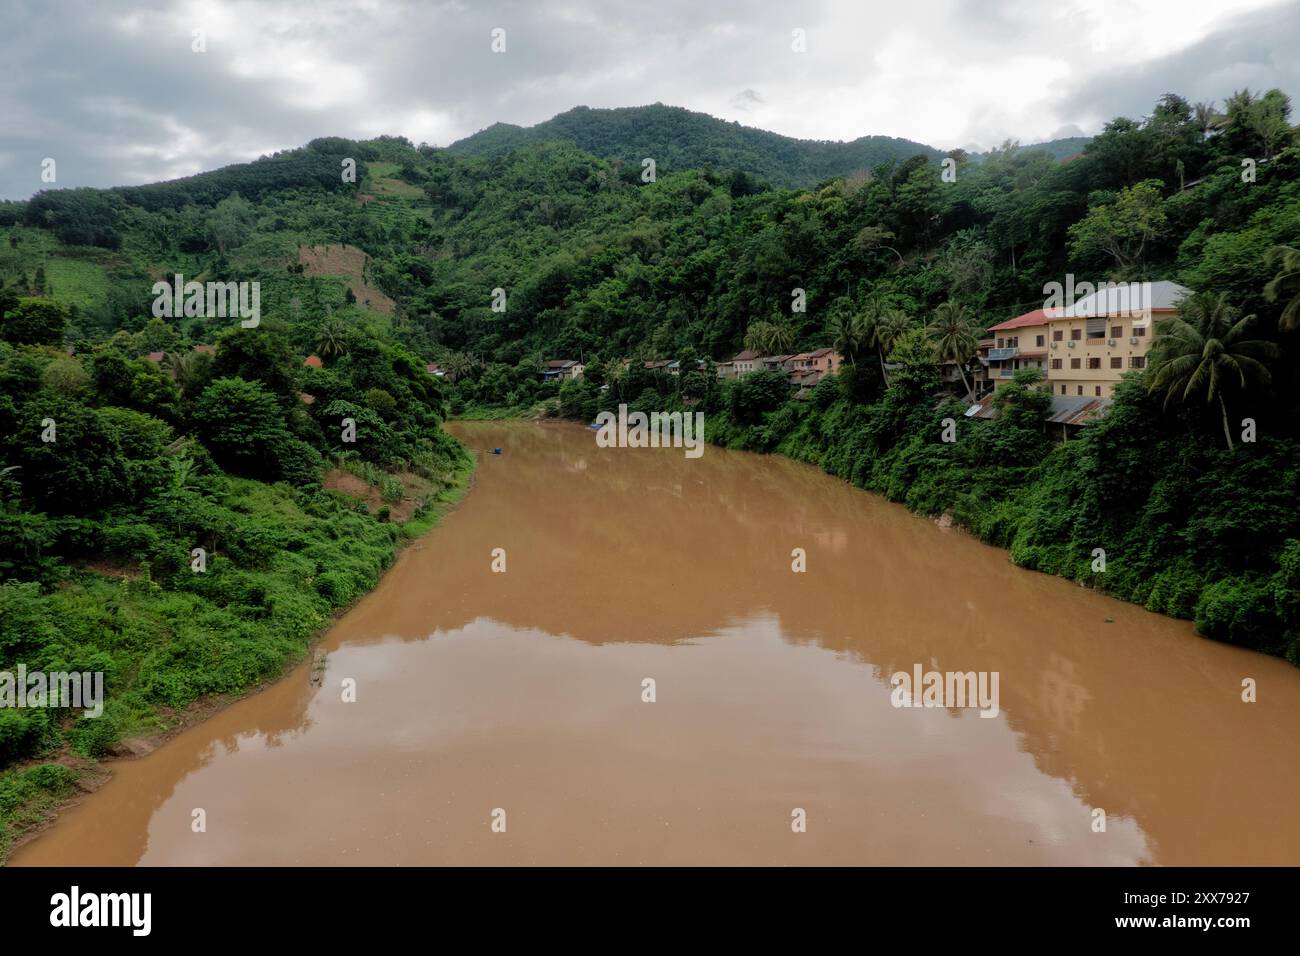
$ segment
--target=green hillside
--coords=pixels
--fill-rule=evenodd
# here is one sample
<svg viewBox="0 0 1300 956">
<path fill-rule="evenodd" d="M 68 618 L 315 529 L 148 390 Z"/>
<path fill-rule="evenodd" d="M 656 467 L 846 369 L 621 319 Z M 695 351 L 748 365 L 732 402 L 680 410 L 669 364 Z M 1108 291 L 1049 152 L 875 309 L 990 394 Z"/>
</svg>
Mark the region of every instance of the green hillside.
<svg viewBox="0 0 1300 956">
<path fill-rule="evenodd" d="M 656 104 L 647 106 L 613 109 L 578 107 L 529 128 L 499 123 L 447 147 L 454 155 L 491 157 L 527 145 L 557 141 L 571 142 L 581 150 L 599 158 L 617 160 L 640 171 L 643 158 L 654 158 L 660 172 L 711 167 L 718 170 L 740 170 L 778 186 L 811 186 L 826 179 L 868 169 L 888 161 L 902 161 L 918 154 L 934 160 L 941 151 L 917 142 L 886 136 L 865 136 L 850 142 L 799 140 L 680 108 Z"/>
</svg>

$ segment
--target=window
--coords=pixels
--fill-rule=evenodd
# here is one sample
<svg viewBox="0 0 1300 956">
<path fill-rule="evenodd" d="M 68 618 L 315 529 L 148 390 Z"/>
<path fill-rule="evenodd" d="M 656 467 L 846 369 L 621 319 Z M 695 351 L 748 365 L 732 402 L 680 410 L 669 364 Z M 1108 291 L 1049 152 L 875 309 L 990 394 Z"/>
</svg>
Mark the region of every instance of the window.
<svg viewBox="0 0 1300 956">
<path fill-rule="evenodd" d="M 1082 339 L 1083 329 L 1075 328 L 1071 330 L 1071 339 L 1077 341 Z"/>
<path fill-rule="evenodd" d="M 1123 337 L 1123 325 L 1118 326 L 1111 326 L 1110 337 L 1117 339 Z"/>
<path fill-rule="evenodd" d="M 1078 358 L 1072 358 L 1071 361 L 1071 369 L 1081 369 L 1081 360 Z"/>
<path fill-rule="evenodd" d="M 1099 398 L 1102 394 L 1102 386 L 1095 386 L 1095 395 Z"/>
<path fill-rule="evenodd" d="M 1122 369 L 1122 357 L 1111 357 L 1110 362 L 1110 369 Z"/>
<path fill-rule="evenodd" d="M 1143 369 L 1145 366 L 1145 356 L 1131 356 L 1129 362 L 1129 367 L 1132 369 Z"/>
<path fill-rule="evenodd" d="M 1100 357 L 1089 357 L 1087 368 L 1090 369 L 1096 370 L 1101 368 L 1101 361 Z"/>
<path fill-rule="evenodd" d="M 1062 341 L 1063 337 L 1063 330 L 1059 329 L 1053 331 L 1053 341 Z"/>
<path fill-rule="evenodd" d="M 1146 336 L 1147 330 L 1145 326 L 1134 326 L 1133 333 L 1135 337 L 1142 337 Z"/>
<path fill-rule="evenodd" d="M 1061 387 L 1061 394 L 1065 396 L 1067 389 L 1066 385 L 1062 384 Z"/>
<path fill-rule="evenodd" d="M 1082 396 L 1083 394 L 1083 387 L 1084 386 L 1081 385 L 1077 386 L 1077 395 Z"/>
<path fill-rule="evenodd" d="M 997 348 L 1001 349 L 1005 347 L 1005 340 L 1002 338 L 997 338 Z"/>
<path fill-rule="evenodd" d="M 1051 369 L 1055 370 L 1059 370 L 1063 368 L 1063 359 L 1051 359 Z"/>
<path fill-rule="evenodd" d="M 1045 344 L 1045 335 L 1037 335 L 1036 338 L 1036 343 L 1035 343 L 1037 347 L 1043 347 Z"/>
<path fill-rule="evenodd" d="M 1008 338 L 1008 345 L 1011 347 L 1018 347 L 1018 336 L 1013 336 Z"/>
</svg>

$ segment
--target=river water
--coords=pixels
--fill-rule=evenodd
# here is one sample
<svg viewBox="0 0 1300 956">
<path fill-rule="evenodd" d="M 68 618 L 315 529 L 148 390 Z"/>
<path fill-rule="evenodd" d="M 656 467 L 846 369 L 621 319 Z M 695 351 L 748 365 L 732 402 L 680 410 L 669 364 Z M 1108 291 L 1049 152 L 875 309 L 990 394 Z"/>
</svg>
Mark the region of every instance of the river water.
<svg viewBox="0 0 1300 956">
<path fill-rule="evenodd" d="M 1006 554 L 797 463 L 711 448 L 692 461 L 679 449 L 597 449 L 593 431 L 573 425 L 458 423 L 451 429 L 481 455 L 474 489 L 437 530 L 407 549 L 381 583 L 324 637 L 325 671 L 315 687 L 309 663 L 139 759 L 114 763 L 114 778 L 12 857 L 11 864 L 1100 864 L 1300 864 L 1300 671 L 1284 662 L 1197 638 L 1191 626 L 1012 565 Z M 998 673 L 998 715 L 958 708 L 894 707 L 889 676 L 923 670 Z M 1241 701 L 1243 678 L 1257 681 L 1258 702 Z M 806 572 L 792 571 L 793 549 L 806 553 Z"/>
</svg>

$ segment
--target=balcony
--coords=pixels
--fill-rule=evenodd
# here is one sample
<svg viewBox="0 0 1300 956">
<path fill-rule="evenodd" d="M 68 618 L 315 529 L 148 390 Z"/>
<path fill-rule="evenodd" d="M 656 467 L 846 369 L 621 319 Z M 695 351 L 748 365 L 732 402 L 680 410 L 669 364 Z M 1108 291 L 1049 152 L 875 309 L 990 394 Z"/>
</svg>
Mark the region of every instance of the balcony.
<svg viewBox="0 0 1300 956">
<path fill-rule="evenodd" d="M 1015 370 L 1007 368 L 1001 368 L 998 373 L 998 378 L 1010 379 L 1014 377 Z"/>
<path fill-rule="evenodd" d="M 1014 358 L 1018 355 L 1019 351 L 1018 347 L 1008 347 L 1004 348 L 993 348 L 989 350 L 988 357 L 990 361 L 999 361 Z"/>
</svg>

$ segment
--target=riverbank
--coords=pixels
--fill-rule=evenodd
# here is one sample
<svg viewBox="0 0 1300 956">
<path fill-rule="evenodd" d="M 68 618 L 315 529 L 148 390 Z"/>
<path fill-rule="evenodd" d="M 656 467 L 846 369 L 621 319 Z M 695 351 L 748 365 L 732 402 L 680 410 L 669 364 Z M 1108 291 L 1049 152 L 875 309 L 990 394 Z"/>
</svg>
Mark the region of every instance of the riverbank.
<svg viewBox="0 0 1300 956">
<path fill-rule="evenodd" d="M 340 617 L 377 586 L 403 548 L 431 531 L 471 488 L 475 464 L 471 455 L 453 460 L 451 469 L 423 483 L 424 495 L 403 524 L 385 522 L 352 496 L 337 492 L 306 497 L 283 486 L 244 481 L 232 484 L 251 516 L 279 524 L 278 549 L 261 556 L 260 567 L 238 568 L 214 555 L 202 593 L 170 591 L 134 569 L 120 569 L 120 578 L 89 570 L 74 575 L 52 594 L 41 595 L 34 586 L 20 595 L 5 593 L 6 611 L 23 614 L 30 625 L 98 626 L 107 634 L 151 634 L 156 643 L 132 656 L 130 674 L 110 688 L 103 722 L 67 719 L 56 749 L 0 771 L 0 864 L 19 845 L 48 825 L 65 808 L 110 779 L 112 761 L 137 757 L 237 702 L 270 687 L 299 665 Z M 261 598 L 261 609 L 232 604 L 233 588 L 244 598 Z M 221 689 L 205 692 L 198 682 L 215 680 Z M 92 617 L 76 613 L 92 607 L 102 610 Z"/>
</svg>

